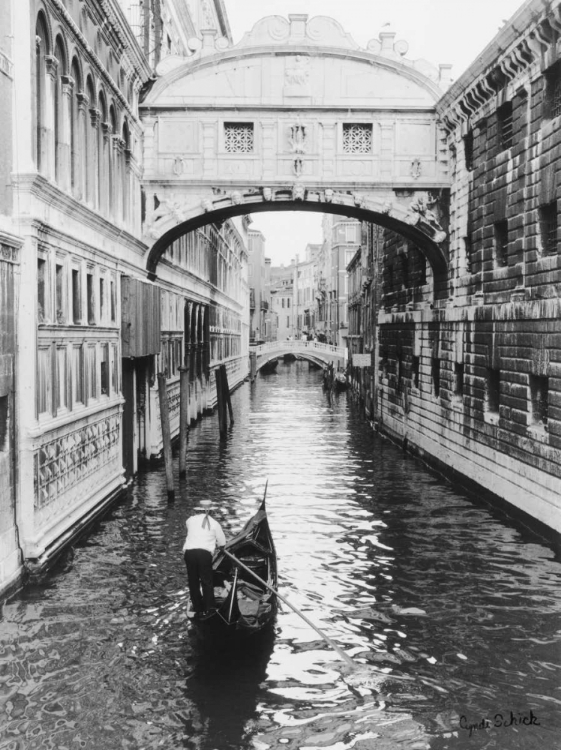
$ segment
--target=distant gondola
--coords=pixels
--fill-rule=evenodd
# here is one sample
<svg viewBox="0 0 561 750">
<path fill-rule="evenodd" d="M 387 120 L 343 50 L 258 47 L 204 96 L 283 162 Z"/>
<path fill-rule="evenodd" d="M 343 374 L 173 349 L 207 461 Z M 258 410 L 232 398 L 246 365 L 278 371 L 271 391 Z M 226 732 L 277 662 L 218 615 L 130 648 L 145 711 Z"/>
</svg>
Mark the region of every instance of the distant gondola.
<svg viewBox="0 0 561 750">
<path fill-rule="evenodd" d="M 205 619 L 193 618 L 192 623 L 202 637 L 209 638 L 222 638 L 230 636 L 247 636 L 260 632 L 274 621 L 277 608 L 277 597 L 248 573 L 238 566 L 224 553 L 216 551 L 213 563 L 214 590 L 217 609 L 215 613 Z M 225 545 L 225 549 L 233 555 L 276 590 L 277 583 L 277 568 L 276 553 L 267 518 L 264 498 L 258 511 L 246 524 L 242 530 Z"/>
</svg>

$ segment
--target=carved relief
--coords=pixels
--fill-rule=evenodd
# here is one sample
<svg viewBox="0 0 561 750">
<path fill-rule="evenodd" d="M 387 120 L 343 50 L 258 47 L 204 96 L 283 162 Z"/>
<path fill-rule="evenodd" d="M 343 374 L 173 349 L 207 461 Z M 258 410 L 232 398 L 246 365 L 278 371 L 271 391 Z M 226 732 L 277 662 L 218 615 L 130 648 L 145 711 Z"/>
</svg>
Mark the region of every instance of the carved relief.
<svg viewBox="0 0 561 750">
<path fill-rule="evenodd" d="M 288 138 L 292 153 L 299 154 L 304 154 L 307 152 L 306 133 L 306 128 L 299 123 L 297 123 L 289 128 L 289 134 Z"/>
<path fill-rule="evenodd" d="M 410 174 L 414 179 L 418 179 L 422 173 L 422 165 L 419 159 L 415 159 L 411 164 Z"/>
<path fill-rule="evenodd" d="M 310 58 L 302 55 L 296 55 L 294 58 L 287 58 L 285 73 L 284 95 L 288 96 L 310 96 L 309 82 L 310 72 Z"/>
<path fill-rule="evenodd" d="M 334 194 L 333 190 L 328 188 L 324 192 L 324 201 L 328 203 L 334 202 L 333 201 Z"/>
<path fill-rule="evenodd" d="M 243 201 L 243 197 L 241 193 L 242 192 L 236 191 L 232 193 L 230 197 L 233 205 L 240 205 Z"/>
<path fill-rule="evenodd" d="M 273 197 L 272 189 L 268 187 L 264 187 L 262 190 L 262 193 L 264 201 L 271 201 Z"/>
<path fill-rule="evenodd" d="M 300 184 L 294 184 L 292 188 L 292 199 L 299 201 L 304 200 L 305 196 L 305 187 Z"/>
</svg>

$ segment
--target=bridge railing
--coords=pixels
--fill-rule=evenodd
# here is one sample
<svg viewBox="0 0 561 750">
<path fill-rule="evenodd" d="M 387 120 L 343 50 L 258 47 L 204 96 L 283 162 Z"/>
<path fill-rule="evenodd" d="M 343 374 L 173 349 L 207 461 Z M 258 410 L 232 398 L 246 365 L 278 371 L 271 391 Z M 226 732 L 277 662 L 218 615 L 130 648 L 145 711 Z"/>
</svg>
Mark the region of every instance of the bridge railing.
<svg viewBox="0 0 561 750">
<path fill-rule="evenodd" d="M 250 351 L 254 352 L 258 355 L 276 352 L 298 353 L 300 351 L 306 351 L 310 352 L 314 351 L 318 353 L 327 354 L 344 358 L 346 354 L 346 348 L 315 341 L 287 340 L 265 342 L 259 345 L 250 345 Z"/>
</svg>

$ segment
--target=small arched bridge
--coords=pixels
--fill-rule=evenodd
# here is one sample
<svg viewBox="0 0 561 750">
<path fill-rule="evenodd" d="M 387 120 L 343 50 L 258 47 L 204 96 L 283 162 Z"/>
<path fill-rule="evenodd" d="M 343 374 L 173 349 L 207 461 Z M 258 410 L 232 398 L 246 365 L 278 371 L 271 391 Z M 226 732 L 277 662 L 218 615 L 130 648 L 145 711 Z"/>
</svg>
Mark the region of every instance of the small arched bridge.
<svg viewBox="0 0 561 750">
<path fill-rule="evenodd" d="M 250 346 L 250 353 L 255 353 L 257 357 L 256 367 L 257 371 L 272 360 L 288 354 L 294 354 L 297 358 L 306 359 L 320 365 L 325 368 L 329 364 L 333 364 L 335 368 L 346 365 L 346 348 L 327 344 L 316 341 L 281 340 L 268 342 L 254 346 Z"/>
</svg>

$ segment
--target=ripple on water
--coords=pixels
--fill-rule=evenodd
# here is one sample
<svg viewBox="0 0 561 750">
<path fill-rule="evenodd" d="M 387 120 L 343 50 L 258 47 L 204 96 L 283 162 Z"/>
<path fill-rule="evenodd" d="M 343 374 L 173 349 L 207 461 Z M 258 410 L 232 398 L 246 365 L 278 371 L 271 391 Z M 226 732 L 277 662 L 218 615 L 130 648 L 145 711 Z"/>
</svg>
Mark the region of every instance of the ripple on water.
<svg viewBox="0 0 561 750">
<path fill-rule="evenodd" d="M 373 433 L 351 400 L 342 395 L 329 404 L 320 388 L 320 375 L 297 362 L 238 390 L 233 397 L 236 421 L 228 444 L 218 442 L 216 419 L 203 420 L 189 434 L 188 477 L 177 484 L 177 502 L 168 504 L 162 470 L 141 475 L 127 497 L 52 573 L 4 606 L 0 623 L 0 748 L 55 748 L 243 750 L 284 747 L 302 750 L 376 750 L 507 747 L 511 750 L 542 750 L 553 746 L 561 732 L 559 646 L 561 640 L 559 566 L 551 548 L 501 516 L 489 512 L 426 471 L 422 465 Z M 333 650 L 287 606 L 281 606 L 275 634 L 243 649 L 205 649 L 194 637 L 186 617 L 187 591 L 181 552 L 185 518 L 200 499 L 208 499 L 228 533 L 236 532 L 259 504 L 267 478 L 269 518 L 278 550 L 281 592 L 354 659 L 369 669 L 369 682 L 356 680 Z M 512 711 L 519 716 L 532 710 L 541 724 L 469 730 L 460 727 L 461 716 L 472 723 Z"/>
</svg>

